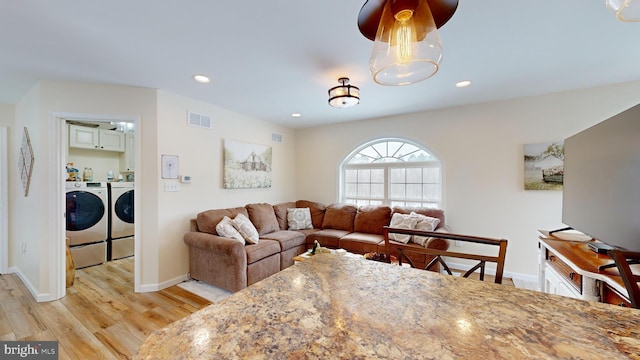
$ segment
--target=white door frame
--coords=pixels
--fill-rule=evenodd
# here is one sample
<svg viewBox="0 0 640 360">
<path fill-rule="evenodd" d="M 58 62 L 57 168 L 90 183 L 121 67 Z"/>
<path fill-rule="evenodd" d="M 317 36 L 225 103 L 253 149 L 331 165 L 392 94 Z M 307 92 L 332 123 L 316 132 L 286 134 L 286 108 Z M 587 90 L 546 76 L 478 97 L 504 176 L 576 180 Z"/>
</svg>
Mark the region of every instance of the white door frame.
<svg viewBox="0 0 640 360">
<path fill-rule="evenodd" d="M 0 129 L 0 274 L 8 273 L 8 193 L 8 147 L 7 126 L 1 126 Z"/>
<path fill-rule="evenodd" d="M 65 168 L 67 156 L 68 136 L 66 120 L 111 122 L 111 121 L 135 123 L 135 168 L 140 170 L 140 141 L 141 123 L 140 116 L 73 113 L 67 112 L 50 112 L 50 133 L 52 137 L 50 153 L 50 166 L 49 173 L 52 174 L 50 184 L 50 194 L 53 194 L 51 214 L 58 214 L 54 217 L 60 220 L 50 222 L 50 233 L 55 235 L 51 237 L 51 250 L 59 256 L 52 257 L 49 271 L 52 300 L 64 297 L 66 293 L 66 283 L 65 279 L 66 269 L 66 258 L 65 233 L 66 229 L 65 212 Z M 141 273 L 140 268 L 140 242 L 139 237 L 140 211 L 134 213 L 135 232 L 134 243 L 134 251 L 136 255 L 134 259 L 134 291 L 139 291 Z M 134 201 L 134 208 L 140 209 L 140 192 L 135 184 Z M 141 182 L 141 171 L 136 176 L 136 185 Z"/>
</svg>

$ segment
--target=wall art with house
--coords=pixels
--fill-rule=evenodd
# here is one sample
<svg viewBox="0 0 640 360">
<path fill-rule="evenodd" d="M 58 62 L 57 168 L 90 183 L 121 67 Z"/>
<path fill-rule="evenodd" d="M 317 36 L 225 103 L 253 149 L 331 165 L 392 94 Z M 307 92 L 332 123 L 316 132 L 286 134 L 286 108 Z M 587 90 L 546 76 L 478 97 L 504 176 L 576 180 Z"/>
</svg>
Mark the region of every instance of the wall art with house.
<svg viewBox="0 0 640 360">
<path fill-rule="evenodd" d="M 272 147 L 268 146 L 226 139 L 224 141 L 224 176 L 223 187 L 227 189 L 250 188 L 267 188 L 271 187 L 272 151 Z"/>
</svg>

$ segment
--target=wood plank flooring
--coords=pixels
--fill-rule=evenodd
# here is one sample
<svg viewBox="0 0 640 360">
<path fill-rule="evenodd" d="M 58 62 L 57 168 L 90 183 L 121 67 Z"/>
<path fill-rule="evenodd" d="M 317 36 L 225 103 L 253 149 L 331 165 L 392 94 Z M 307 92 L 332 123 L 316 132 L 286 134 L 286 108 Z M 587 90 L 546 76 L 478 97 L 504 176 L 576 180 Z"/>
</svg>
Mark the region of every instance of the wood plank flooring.
<svg viewBox="0 0 640 360">
<path fill-rule="evenodd" d="M 210 304 L 209 301 L 175 286 L 154 293 L 134 293 L 133 288 L 133 258 L 127 258 L 88 268 L 76 270 L 75 284 L 67 290 L 67 296 L 57 301 L 42 303 L 37 303 L 16 274 L 0 275 L 0 340 L 7 341 L 18 340 L 31 341 L 59 340 L 59 359 L 129 359 L 136 353 L 138 348 L 150 333 L 184 317 Z"/>
</svg>

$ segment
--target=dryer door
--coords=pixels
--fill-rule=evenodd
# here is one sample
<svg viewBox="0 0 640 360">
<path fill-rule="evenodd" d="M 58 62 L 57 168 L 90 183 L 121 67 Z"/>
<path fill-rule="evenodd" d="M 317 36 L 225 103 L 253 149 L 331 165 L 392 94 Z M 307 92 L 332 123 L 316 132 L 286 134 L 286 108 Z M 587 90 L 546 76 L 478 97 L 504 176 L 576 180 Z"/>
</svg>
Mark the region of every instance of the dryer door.
<svg viewBox="0 0 640 360">
<path fill-rule="evenodd" d="M 129 190 L 119 196 L 114 205 L 114 210 L 116 215 L 121 221 L 132 224 L 134 223 L 134 190 Z"/>
<path fill-rule="evenodd" d="M 86 191 L 71 191 L 66 194 L 66 231 L 80 231 L 88 229 L 98 224 L 105 214 L 105 207 L 101 198 L 94 194 Z"/>
</svg>

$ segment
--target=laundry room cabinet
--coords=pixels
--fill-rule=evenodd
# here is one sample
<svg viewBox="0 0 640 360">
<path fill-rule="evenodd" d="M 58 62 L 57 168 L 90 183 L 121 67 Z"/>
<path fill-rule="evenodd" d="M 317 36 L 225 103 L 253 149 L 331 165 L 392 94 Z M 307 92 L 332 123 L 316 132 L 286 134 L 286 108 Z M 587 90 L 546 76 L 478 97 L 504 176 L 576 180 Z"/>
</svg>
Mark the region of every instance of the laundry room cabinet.
<svg viewBox="0 0 640 360">
<path fill-rule="evenodd" d="M 123 152 L 120 157 L 120 172 L 126 173 L 127 172 L 135 172 L 135 150 L 134 145 L 135 133 L 125 133 L 125 148 Z"/>
<path fill-rule="evenodd" d="M 125 150 L 125 134 L 117 131 L 81 126 L 71 124 L 69 127 L 69 146 L 77 148 L 94 149 L 107 151 L 124 152 Z"/>
</svg>

